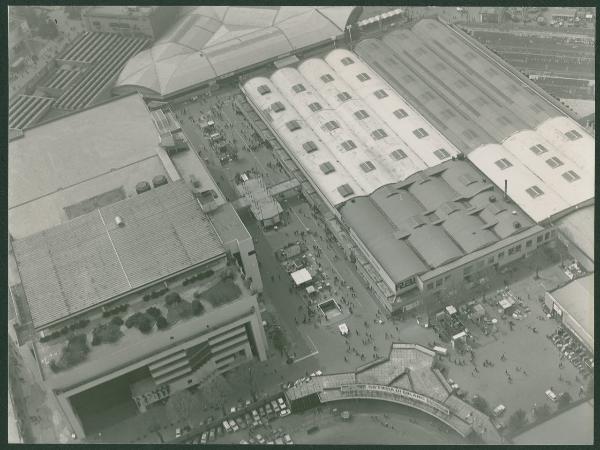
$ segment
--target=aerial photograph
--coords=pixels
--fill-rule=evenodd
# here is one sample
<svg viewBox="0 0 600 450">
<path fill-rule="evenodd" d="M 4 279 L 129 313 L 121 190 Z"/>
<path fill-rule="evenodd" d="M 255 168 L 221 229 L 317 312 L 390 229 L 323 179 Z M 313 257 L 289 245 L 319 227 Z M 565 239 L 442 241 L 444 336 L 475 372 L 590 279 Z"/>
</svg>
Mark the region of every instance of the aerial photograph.
<svg viewBox="0 0 600 450">
<path fill-rule="evenodd" d="M 8 440 L 11 444 L 348 445 L 376 448 L 386 445 L 594 445 L 594 252 L 596 7 L 562 7 L 452 6 L 225 6 L 11 5 L 7 7 L 8 73 L 8 297 Z"/>
</svg>

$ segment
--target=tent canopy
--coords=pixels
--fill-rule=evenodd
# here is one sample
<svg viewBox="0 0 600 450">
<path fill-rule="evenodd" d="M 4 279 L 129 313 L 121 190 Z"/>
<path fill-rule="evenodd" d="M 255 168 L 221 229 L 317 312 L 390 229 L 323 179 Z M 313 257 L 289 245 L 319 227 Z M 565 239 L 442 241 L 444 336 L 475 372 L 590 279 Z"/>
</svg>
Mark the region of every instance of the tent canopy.
<svg viewBox="0 0 600 450">
<path fill-rule="evenodd" d="M 309 272 L 306 268 L 304 268 L 299 270 L 292 273 L 291 272 L 291 276 L 297 286 L 299 286 L 313 279 Z"/>
<path fill-rule="evenodd" d="M 509 298 L 504 298 L 499 301 L 499 305 L 505 310 L 509 308 L 514 305 L 515 301 Z"/>
<path fill-rule="evenodd" d="M 447 314 L 448 313 L 450 315 L 456 314 L 457 312 L 456 308 L 452 305 L 450 305 L 446 307 Z"/>
</svg>

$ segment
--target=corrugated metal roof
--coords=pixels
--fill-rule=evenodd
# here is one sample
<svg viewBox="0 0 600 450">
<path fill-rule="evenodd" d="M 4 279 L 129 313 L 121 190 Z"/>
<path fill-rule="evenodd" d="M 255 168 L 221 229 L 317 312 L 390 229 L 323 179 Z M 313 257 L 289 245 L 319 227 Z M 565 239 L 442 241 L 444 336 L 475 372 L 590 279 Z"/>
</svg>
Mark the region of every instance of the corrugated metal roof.
<svg viewBox="0 0 600 450">
<path fill-rule="evenodd" d="M 35 327 L 40 327 L 125 293 L 132 288 L 139 287 L 225 253 L 223 245 L 211 225 L 183 181 L 168 184 L 136 196 L 99 209 L 53 228 L 13 242 L 13 246 Z M 123 220 L 124 226 L 117 226 L 116 216 Z"/>
</svg>

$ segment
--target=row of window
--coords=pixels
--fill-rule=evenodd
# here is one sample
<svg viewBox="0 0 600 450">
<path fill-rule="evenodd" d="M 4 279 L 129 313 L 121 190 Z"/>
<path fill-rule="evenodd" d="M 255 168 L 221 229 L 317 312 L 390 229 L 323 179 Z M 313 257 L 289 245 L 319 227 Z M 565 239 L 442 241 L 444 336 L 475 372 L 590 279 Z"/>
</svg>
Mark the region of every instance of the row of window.
<svg viewBox="0 0 600 450">
<path fill-rule="evenodd" d="M 474 268 L 476 267 L 480 269 L 484 267 L 483 261 L 463 267 L 463 276 L 468 276 L 472 273 Z M 434 289 L 434 283 L 436 288 L 442 285 L 443 281 L 447 281 L 450 277 L 450 275 L 446 275 L 443 280 L 440 278 L 434 281 L 429 282 L 425 287 L 429 290 Z M 522 242 L 512 247 L 511 247 L 506 251 L 508 255 L 513 255 L 522 251 Z M 543 235 L 539 235 L 536 240 L 537 244 L 541 243 L 548 240 L 553 232 L 548 231 Z M 534 240 L 530 239 L 525 242 L 525 249 L 531 249 Z M 493 265 L 495 261 L 494 256 L 490 256 L 487 260 L 487 266 Z M 498 260 L 504 259 L 505 254 L 505 250 L 499 252 L 497 256 Z"/>
</svg>

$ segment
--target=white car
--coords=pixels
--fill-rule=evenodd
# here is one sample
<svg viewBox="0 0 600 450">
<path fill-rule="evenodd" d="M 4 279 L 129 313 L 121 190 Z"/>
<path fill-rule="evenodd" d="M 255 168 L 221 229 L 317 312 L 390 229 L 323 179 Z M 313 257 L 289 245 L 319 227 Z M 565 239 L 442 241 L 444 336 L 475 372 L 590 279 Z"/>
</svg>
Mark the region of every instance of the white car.
<svg viewBox="0 0 600 450">
<path fill-rule="evenodd" d="M 272 402 L 271 400 L 271 405 L 273 408 L 274 412 L 279 412 L 280 409 L 278 404 L 274 399 Z"/>
<path fill-rule="evenodd" d="M 284 417 L 290 414 L 292 412 L 288 409 L 282 409 L 279 416 Z"/>
<path fill-rule="evenodd" d="M 278 438 L 276 439 L 275 440 L 275 444 L 278 445 L 284 445 L 284 442 L 282 438 Z"/>
<path fill-rule="evenodd" d="M 230 419 L 229 422 L 229 424 L 232 430 L 235 432 L 239 430 L 239 427 L 236 422 L 232 419 Z"/>
<path fill-rule="evenodd" d="M 289 445 L 293 445 L 293 442 L 290 435 L 289 434 L 285 434 L 284 437 L 285 444 Z"/>
<path fill-rule="evenodd" d="M 240 441 L 240 444 L 245 445 L 249 444 L 249 442 L 243 439 Z"/>
<path fill-rule="evenodd" d="M 281 398 L 278 398 L 277 400 L 281 408 L 284 409 L 286 406 L 286 404 L 283 398 L 279 397 Z"/>
<path fill-rule="evenodd" d="M 236 407 L 234 406 L 230 408 L 230 413 L 232 413 L 232 414 L 236 412 Z"/>
<path fill-rule="evenodd" d="M 255 438 L 260 444 L 265 444 L 265 441 L 264 436 L 263 438 L 261 434 L 257 434 L 256 433 Z"/>
<path fill-rule="evenodd" d="M 208 433 L 207 432 L 203 432 L 202 434 L 200 443 L 202 444 L 206 444 L 207 442 L 208 437 Z"/>
<path fill-rule="evenodd" d="M 558 397 L 551 389 L 549 389 L 545 391 L 545 395 L 552 401 L 554 402 L 557 401 Z"/>
<path fill-rule="evenodd" d="M 320 370 L 316 370 L 315 373 L 316 376 L 320 376 L 322 375 L 322 371 Z"/>
<path fill-rule="evenodd" d="M 181 428 L 176 428 L 175 433 L 175 437 L 178 438 L 182 436 L 182 433 Z"/>
</svg>

